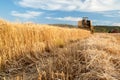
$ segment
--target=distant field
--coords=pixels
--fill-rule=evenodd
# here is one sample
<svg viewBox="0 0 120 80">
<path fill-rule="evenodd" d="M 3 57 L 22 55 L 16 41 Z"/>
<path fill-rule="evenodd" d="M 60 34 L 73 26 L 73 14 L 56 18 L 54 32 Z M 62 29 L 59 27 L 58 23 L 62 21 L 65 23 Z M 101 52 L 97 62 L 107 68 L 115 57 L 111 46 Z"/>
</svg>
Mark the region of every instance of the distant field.
<svg viewBox="0 0 120 80">
<path fill-rule="evenodd" d="M 120 26 L 106 26 L 102 25 L 104 26 L 98 25 L 96 26 L 94 26 L 94 32 L 105 33 L 107 33 L 115 29 L 119 32 L 120 32 Z M 51 24 L 51 25 L 63 27 L 68 27 L 72 28 L 76 27 L 76 28 L 78 27 L 74 25 L 62 24 Z"/>
<path fill-rule="evenodd" d="M 115 29 L 120 33 L 120 26 L 95 26 L 95 32 L 103 32 L 107 33 Z"/>
</svg>

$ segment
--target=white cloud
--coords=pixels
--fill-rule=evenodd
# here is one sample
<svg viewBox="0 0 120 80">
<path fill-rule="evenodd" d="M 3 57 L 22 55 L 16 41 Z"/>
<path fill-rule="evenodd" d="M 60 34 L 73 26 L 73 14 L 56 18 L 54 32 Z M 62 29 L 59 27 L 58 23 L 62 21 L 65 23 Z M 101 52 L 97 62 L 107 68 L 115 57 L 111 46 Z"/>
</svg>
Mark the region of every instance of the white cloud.
<svg viewBox="0 0 120 80">
<path fill-rule="evenodd" d="M 50 17 L 46 17 L 46 19 L 58 20 L 63 21 L 74 21 L 74 22 L 78 21 L 82 19 L 81 17 L 73 17 L 70 16 L 66 17 L 60 17 L 54 18 Z"/>
<path fill-rule="evenodd" d="M 114 26 L 120 26 L 120 23 L 113 23 Z"/>
<path fill-rule="evenodd" d="M 26 13 L 21 13 L 16 11 L 12 11 L 11 14 L 13 16 L 22 18 L 29 19 L 34 18 L 41 15 L 43 12 L 30 11 L 24 12 Z"/>
<path fill-rule="evenodd" d="M 102 16 L 109 17 L 117 17 L 115 18 L 120 17 L 120 12 L 118 11 L 104 11 L 106 12 L 102 12 L 100 13 L 104 15 Z"/>
<path fill-rule="evenodd" d="M 120 10 L 120 1 L 118 0 L 83 0 L 85 1 L 81 0 L 19 0 L 18 3 L 20 6 L 25 7 L 33 8 L 37 9 L 50 10 L 54 10 L 69 11 L 82 11 L 89 12 L 104 11 L 119 10 Z"/>
<path fill-rule="evenodd" d="M 106 14 L 103 16 L 110 17 L 116 17 L 118 16 L 110 14 Z"/>
</svg>

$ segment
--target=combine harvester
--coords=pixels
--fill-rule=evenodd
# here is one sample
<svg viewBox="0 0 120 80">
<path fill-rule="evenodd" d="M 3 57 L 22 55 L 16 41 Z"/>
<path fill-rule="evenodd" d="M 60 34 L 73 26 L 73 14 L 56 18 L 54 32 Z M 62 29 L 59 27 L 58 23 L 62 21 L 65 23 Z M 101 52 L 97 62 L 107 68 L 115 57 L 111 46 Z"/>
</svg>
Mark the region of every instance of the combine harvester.
<svg viewBox="0 0 120 80">
<path fill-rule="evenodd" d="M 92 35 L 94 32 L 94 26 L 93 28 L 91 20 L 88 20 L 88 17 L 83 17 L 83 19 L 79 21 L 78 22 L 78 28 L 86 29 L 91 31 Z"/>
</svg>

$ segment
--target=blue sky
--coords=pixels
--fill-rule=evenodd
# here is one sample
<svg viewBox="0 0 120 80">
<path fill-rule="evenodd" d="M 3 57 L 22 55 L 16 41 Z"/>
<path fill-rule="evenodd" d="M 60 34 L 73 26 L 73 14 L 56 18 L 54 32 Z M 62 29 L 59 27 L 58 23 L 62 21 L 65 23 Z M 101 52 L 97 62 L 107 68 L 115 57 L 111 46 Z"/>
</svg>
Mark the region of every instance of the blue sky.
<svg viewBox="0 0 120 80">
<path fill-rule="evenodd" d="M 88 16 L 91 21 L 92 19 L 93 25 L 113 25 L 120 26 L 120 0 L 1 0 L 0 5 L 0 18 L 5 19 L 12 22 L 16 21 L 25 22 L 34 22 L 42 24 L 72 24 L 77 25 L 77 21 L 82 19 L 83 16 Z"/>
</svg>

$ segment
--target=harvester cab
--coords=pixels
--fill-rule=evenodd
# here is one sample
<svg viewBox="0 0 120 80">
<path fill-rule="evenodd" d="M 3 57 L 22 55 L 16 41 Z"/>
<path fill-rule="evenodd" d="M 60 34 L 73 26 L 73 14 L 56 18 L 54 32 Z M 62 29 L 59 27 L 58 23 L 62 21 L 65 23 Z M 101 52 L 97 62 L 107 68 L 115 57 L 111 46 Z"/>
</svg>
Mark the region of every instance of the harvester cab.
<svg viewBox="0 0 120 80">
<path fill-rule="evenodd" d="M 92 34 L 94 31 L 94 27 L 92 25 L 92 21 L 87 19 L 89 18 L 87 17 L 83 17 L 81 21 L 78 21 L 78 28 L 86 29 L 91 31 Z"/>
</svg>

